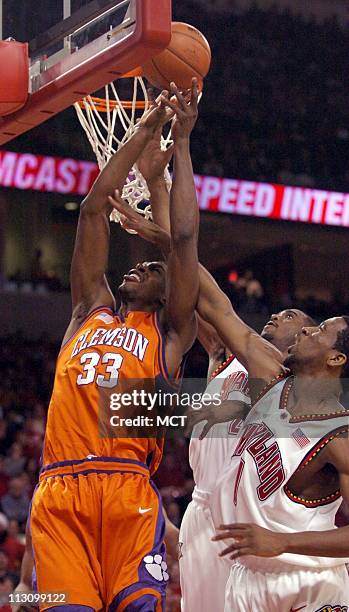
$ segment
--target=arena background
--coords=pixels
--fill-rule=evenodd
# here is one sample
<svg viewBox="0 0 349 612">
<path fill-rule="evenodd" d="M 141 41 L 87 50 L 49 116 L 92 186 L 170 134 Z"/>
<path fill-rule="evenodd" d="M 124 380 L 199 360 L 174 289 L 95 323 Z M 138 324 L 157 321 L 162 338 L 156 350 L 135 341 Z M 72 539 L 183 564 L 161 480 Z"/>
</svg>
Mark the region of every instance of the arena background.
<svg viewBox="0 0 349 612">
<path fill-rule="evenodd" d="M 259 330 L 270 313 L 291 305 L 301 307 L 317 318 L 348 312 L 349 292 L 348 228 L 349 222 L 349 136 L 348 71 L 349 46 L 347 2 L 340 0 L 262 0 L 253 3 L 245 0 L 173 0 L 174 19 L 191 23 L 206 35 L 212 48 L 213 62 L 200 107 L 200 116 L 192 141 L 192 153 L 201 205 L 200 258 L 230 297 L 243 319 Z M 59 343 L 70 316 L 69 268 L 83 187 L 75 185 L 75 193 L 59 193 L 59 160 L 51 165 L 53 174 L 43 183 L 25 180 L 15 172 L 23 154 L 30 154 L 37 172 L 44 156 L 94 162 L 93 154 L 71 108 L 5 146 L 0 159 L 0 480 L 0 590 L 8 591 L 17 584 L 30 498 L 36 483 L 47 409 Z M 186 440 L 168 441 L 165 456 L 157 478 L 170 519 L 178 526 L 194 486 L 188 465 Z M 3 38 L 10 36 L 27 41 L 57 21 L 61 4 L 42 0 L 22 0 L 19 12 L 17 0 L 3 0 Z M 109 277 L 116 288 L 123 273 L 137 261 L 148 258 L 154 250 L 137 238 L 130 238 L 118 227 L 113 225 Z M 295 189 L 289 211 L 273 209 L 263 218 L 255 201 L 259 183 L 271 185 L 277 195 L 281 184 Z M 197 343 L 190 352 L 185 375 L 204 378 L 208 359 Z M 225 178 L 243 183 L 229 183 L 232 190 L 245 189 L 245 204 L 219 199 Z M 175 568 L 169 599 L 169 611 L 178 609 L 179 593 Z M 327 203 L 327 209 L 315 215 L 315 200 Z M 75 0 L 75 8 L 85 3 Z M 219 177 L 209 182 L 203 177 Z"/>
</svg>

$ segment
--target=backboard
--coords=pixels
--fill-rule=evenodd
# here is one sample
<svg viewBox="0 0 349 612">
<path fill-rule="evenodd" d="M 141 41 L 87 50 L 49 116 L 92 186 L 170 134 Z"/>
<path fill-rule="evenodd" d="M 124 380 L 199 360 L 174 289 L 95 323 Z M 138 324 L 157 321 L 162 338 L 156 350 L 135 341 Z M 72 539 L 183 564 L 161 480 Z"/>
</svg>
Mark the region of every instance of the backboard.
<svg viewBox="0 0 349 612">
<path fill-rule="evenodd" d="M 0 144 L 4 144 L 61 111 L 88 94 L 95 92 L 107 83 L 119 78 L 142 65 L 147 60 L 163 50 L 169 43 L 171 36 L 171 0 L 66 0 L 62 0 L 62 18 L 45 31 L 41 31 L 29 44 L 30 66 L 28 103 L 18 111 L 0 119 Z M 11 32 L 11 37 L 16 38 L 16 32 Z"/>
</svg>

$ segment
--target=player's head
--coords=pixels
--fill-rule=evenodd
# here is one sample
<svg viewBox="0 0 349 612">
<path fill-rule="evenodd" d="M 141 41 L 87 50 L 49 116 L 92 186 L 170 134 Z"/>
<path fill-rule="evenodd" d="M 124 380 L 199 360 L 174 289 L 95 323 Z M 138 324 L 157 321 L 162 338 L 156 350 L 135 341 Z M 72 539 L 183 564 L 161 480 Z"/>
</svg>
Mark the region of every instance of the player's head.
<svg viewBox="0 0 349 612">
<path fill-rule="evenodd" d="M 165 263 L 160 261 L 153 262 L 145 262 L 137 264 L 135 268 L 131 269 L 128 273 L 124 275 L 122 283 L 119 288 L 120 293 L 123 303 L 132 306 L 133 309 L 144 310 L 156 310 L 165 304 L 166 288 L 167 267 Z"/>
<path fill-rule="evenodd" d="M 349 373 L 349 317 L 344 316 L 327 319 L 317 326 L 304 327 L 301 332 L 297 334 L 295 343 L 289 349 L 289 354 L 284 364 L 296 373 L 303 373 L 310 374 L 324 373 L 330 376 L 346 378 Z"/>
<path fill-rule="evenodd" d="M 262 337 L 270 342 L 282 352 L 287 351 L 288 347 L 293 344 L 296 334 L 300 332 L 303 327 L 314 326 L 315 324 L 314 320 L 301 310 L 297 309 L 287 309 L 272 315 L 270 320 L 264 327 L 261 334 Z"/>
</svg>

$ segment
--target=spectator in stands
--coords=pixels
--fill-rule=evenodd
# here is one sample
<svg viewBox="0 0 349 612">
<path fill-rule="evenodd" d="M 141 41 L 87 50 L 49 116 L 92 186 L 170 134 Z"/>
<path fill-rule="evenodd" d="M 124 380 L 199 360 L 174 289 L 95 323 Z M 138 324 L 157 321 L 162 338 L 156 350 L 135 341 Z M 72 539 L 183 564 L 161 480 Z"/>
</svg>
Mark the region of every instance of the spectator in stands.
<svg viewBox="0 0 349 612">
<path fill-rule="evenodd" d="M 5 473 L 4 468 L 4 464 L 5 458 L 2 456 L 0 456 L 0 499 L 8 490 L 8 484 L 9 478 L 7 474 Z"/>
<path fill-rule="evenodd" d="M 18 575 L 10 570 L 9 565 L 9 560 L 7 554 L 2 550 L 0 550 L 0 592 L 7 593 L 12 591 L 18 581 Z"/>
<path fill-rule="evenodd" d="M 8 519 L 15 519 L 22 524 L 26 521 L 29 508 L 29 499 L 28 494 L 24 491 L 23 493 L 23 481 L 17 477 L 11 479 L 9 483 L 8 493 L 3 496 L 0 501 L 2 510 Z"/>
<path fill-rule="evenodd" d="M 4 514 L 0 513 L 0 551 L 4 551 L 8 559 L 8 569 L 12 571 L 19 571 L 21 562 L 25 547 L 24 544 L 19 542 L 16 536 L 10 534 L 10 523 Z M 12 521 L 12 533 L 17 532 L 18 534 L 18 522 L 13 520 Z"/>
<path fill-rule="evenodd" d="M 3 469 L 6 475 L 10 477 L 14 477 L 19 476 L 22 472 L 27 460 L 23 454 L 23 450 L 22 445 L 16 442 L 11 447 L 6 458 L 3 463 Z"/>
</svg>

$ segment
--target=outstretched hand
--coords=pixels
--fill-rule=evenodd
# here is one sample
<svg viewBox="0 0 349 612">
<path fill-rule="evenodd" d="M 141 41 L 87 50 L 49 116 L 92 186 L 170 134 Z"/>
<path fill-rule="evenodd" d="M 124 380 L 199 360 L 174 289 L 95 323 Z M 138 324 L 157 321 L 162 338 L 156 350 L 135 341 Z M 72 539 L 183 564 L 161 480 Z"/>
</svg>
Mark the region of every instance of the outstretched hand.
<svg viewBox="0 0 349 612">
<path fill-rule="evenodd" d="M 170 235 L 156 224 L 146 218 L 131 207 L 126 201 L 122 199 L 118 190 L 115 190 L 113 196 L 108 196 L 109 204 L 121 214 L 121 226 L 126 230 L 131 230 L 136 232 L 141 237 L 147 241 L 157 245 L 166 255 L 170 249 Z"/>
<path fill-rule="evenodd" d="M 126 230 L 130 230 L 135 231 L 141 235 L 142 229 L 146 228 L 148 225 L 152 225 L 152 223 L 140 214 L 133 209 L 126 201 L 122 199 L 119 190 L 115 190 L 113 196 L 108 196 L 109 204 L 116 210 L 120 213 L 121 217 L 121 223 L 122 227 Z"/>
<path fill-rule="evenodd" d="M 166 102 L 169 98 L 169 91 L 163 90 L 160 96 L 155 100 L 151 99 L 151 103 L 150 107 L 143 115 L 137 124 L 138 127 L 142 127 L 147 129 L 151 132 L 153 132 L 159 128 L 162 128 L 173 116 L 173 111 L 167 106 Z"/>
<path fill-rule="evenodd" d="M 196 78 L 192 78 L 192 89 L 184 93 L 181 93 L 175 83 L 171 82 L 171 93 L 174 95 L 175 99 L 169 97 L 161 94 L 160 99 L 163 104 L 174 113 L 175 119 L 172 128 L 172 136 L 174 141 L 189 138 L 198 117 L 198 82 Z"/>
</svg>

